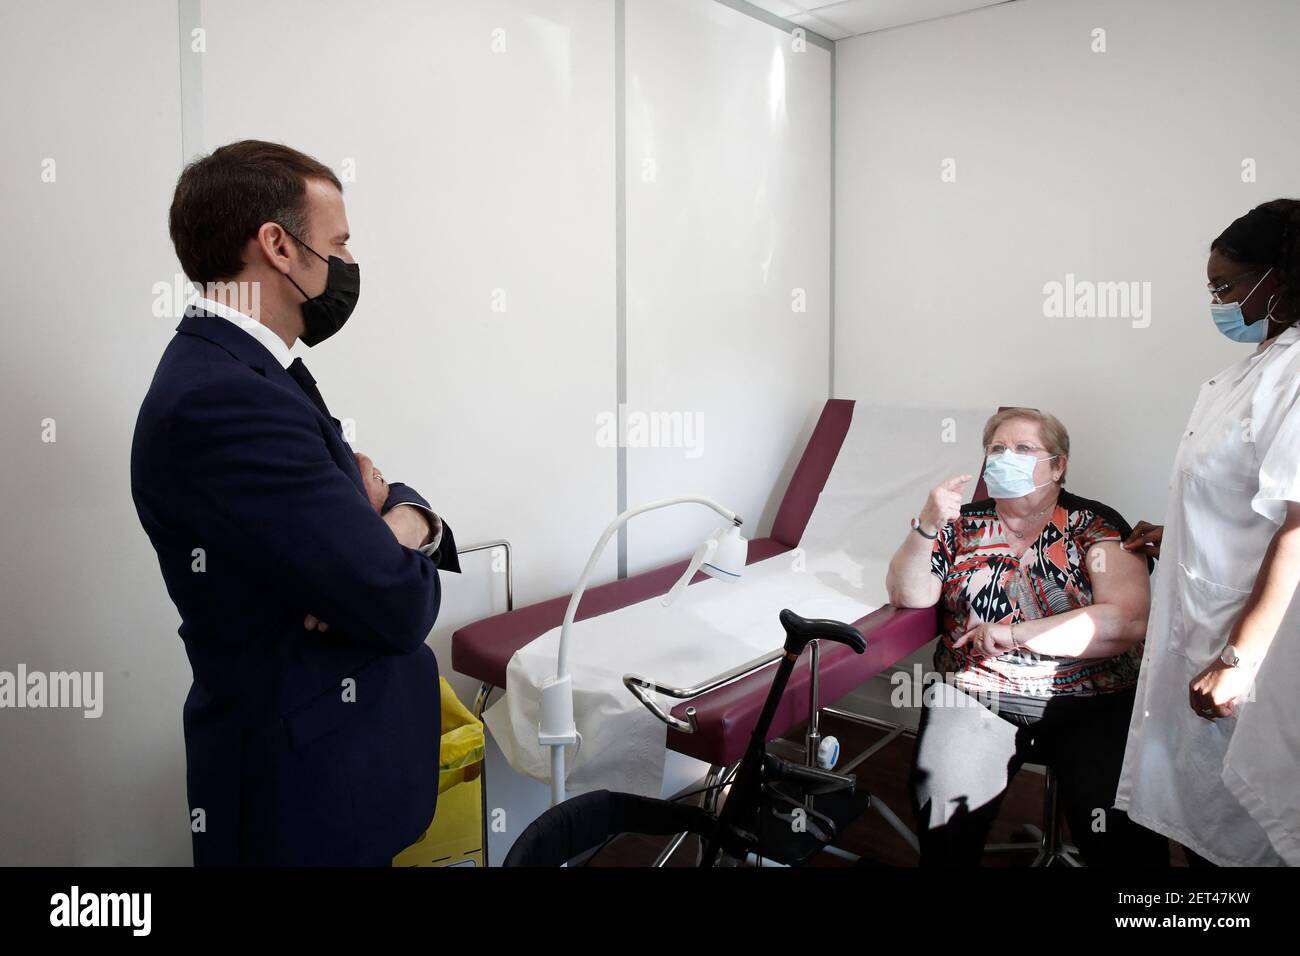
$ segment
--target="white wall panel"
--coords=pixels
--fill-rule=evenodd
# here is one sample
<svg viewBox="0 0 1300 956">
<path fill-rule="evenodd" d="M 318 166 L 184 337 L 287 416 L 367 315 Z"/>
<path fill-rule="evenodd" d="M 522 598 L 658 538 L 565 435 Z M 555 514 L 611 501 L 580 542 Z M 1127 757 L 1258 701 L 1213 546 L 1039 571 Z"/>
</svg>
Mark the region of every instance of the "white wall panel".
<svg viewBox="0 0 1300 956">
<path fill-rule="evenodd" d="M 767 533 L 790 472 L 828 392 L 829 278 L 830 52 L 810 43 L 796 51 L 790 35 L 721 4 L 686 0 L 627 0 L 627 394 L 629 415 L 669 415 L 698 426 L 677 442 L 628 448 L 627 504 L 680 494 L 708 494 L 744 515 L 748 537 Z M 628 532 L 630 573 L 684 555 L 721 519 L 704 508 L 684 506 L 635 520 Z"/>
<path fill-rule="evenodd" d="M 137 520 L 129 489 L 129 452 L 138 406 L 176 322 L 153 316 L 154 285 L 175 273 L 165 215 L 181 160 L 176 0 L 23 0 L 0 4 L 0 193 L 5 228 L 0 231 L 0 435 L 9 460 L 0 475 L 3 533 L 0 537 L 0 670 L 102 672 L 102 717 L 87 719 L 79 709 L 0 709 L 0 864 L 188 864 L 191 857 L 184 784 L 181 713 L 190 671 L 152 549 Z M 43 441 L 43 420 L 54 420 L 53 442 Z"/>
</svg>

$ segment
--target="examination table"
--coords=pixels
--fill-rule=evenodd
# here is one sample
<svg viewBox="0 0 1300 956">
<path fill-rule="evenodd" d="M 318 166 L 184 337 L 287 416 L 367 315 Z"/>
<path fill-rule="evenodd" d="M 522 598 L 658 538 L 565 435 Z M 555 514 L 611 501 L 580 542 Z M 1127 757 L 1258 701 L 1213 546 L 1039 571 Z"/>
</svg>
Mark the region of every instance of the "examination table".
<svg viewBox="0 0 1300 956">
<path fill-rule="evenodd" d="M 902 609 L 886 605 L 853 622 L 867 640 L 867 652 L 861 655 L 835 643 L 819 650 L 815 687 L 807 655 L 792 674 L 770 729 L 772 738 L 780 737 L 810 717 L 809 701 L 836 701 L 937 637 L 936 608 Z M 711 786 L 742 757 L 771 681 L 770 665 L 675 705 L 670 715 L 684 726 L 668 726 L 666 744 L 669 749 L 713 765 L 708 782 Z M 497 614 L 457 629 L 452 636 L 452 669 L 482 682 L 473 710 L 480 717 L 494 688 L 505 687 L 508 664 L 516 651 L 562 623 L 570 595 L 564 594 L 546 601 Z M 848 431 L 856 403 L 834 398 L 826 403 L 786 490 L 769 536 L 750 541 L 747 563 L 752 564 L 797 548 Z M 665 594 L 686 569 L 686 560 L 587 589 L 575 618 L 581 620 Z M 824 712 L 890 731 L 890 735 L 850 762 L 853 766 L 901 733 L 903 728 L 875 719 L 817 704 L 811 716 Z M 696 732 L 684 732 L 688 707 L 692 708 Z M 897 818 L 882 808 L 893 826 L 903 832 Z M 664 852 L 660 864 L 680 843 L 680 838 Z M 691 583 L 708 580 L 701 572 Z"/>
</svg>

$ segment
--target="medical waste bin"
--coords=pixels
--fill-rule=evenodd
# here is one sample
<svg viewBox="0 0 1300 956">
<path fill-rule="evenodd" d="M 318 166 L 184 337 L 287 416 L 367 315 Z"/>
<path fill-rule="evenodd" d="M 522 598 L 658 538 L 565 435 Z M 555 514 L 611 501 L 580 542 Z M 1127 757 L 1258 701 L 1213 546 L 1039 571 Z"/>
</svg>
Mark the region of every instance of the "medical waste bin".
<svg viewBox="0 0 1300 956">
<path fill-rule="evenodd" d="M 392 859 L 392 866 L 484 866 L 482 814 L 482 768 L 485 747 L 484 726 L 460 701 L 445 678 L 440 677 L 442 728 L 440 759 L 439 794 L 435 814 L 429 826 L 419 839 Z"/>
</svg>

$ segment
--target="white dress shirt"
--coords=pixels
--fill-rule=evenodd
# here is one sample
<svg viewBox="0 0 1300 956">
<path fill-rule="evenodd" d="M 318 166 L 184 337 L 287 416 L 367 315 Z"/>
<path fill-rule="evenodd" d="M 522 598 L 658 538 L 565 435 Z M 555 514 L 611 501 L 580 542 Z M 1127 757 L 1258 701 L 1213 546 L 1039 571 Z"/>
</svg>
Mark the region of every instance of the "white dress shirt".
<svg viewBox="0 0 1300 956">
<path fill-rule="evenodd" d="M 245 331 L 271 352 L 282 367 L 287 369 L 292 362 L 289 346 L 281 339 L 279 335 L 258 321 L 220 302 L 201 297 L 194 301 L 193 306 L 229 321 Z"/>
<path fill-rule="evenodd" d="M 200 296 L 193 301 L 192 306 L 229 321 L 249 334 L 267 349 L 282 367 L 288 369 L 293 360 L 290 354 L 290 347 L 272 330 L 257 320 L 223 303 Z M 432 555 L 438 548 L 442 535 L 442 522 L 437 514 L 413 502 L 401 502 L 397 507 L 404 505 L 417 508 L 428 517 L 433 536 L 430 543 L 417 549 L 427 555 Z"/>
</svg>

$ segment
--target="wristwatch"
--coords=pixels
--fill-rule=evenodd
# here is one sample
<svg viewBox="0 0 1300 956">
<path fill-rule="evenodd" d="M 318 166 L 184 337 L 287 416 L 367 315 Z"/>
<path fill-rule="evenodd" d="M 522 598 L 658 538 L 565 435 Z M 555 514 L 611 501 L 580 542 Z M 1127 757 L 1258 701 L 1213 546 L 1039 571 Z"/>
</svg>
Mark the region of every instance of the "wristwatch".
<svg viewBox="0 0 1300 956">
<path fill-rule="evenodd" d="M 1237 653 L 1236 649 L 1230 644 L 1226 644 L 1220 653 L 1219 658 L 1222 663 L 1229 667 L 1237 667 L 1245 665 L 1249 662 Z"/>
<path fill-rule="evenodd" d="M 924 538 L 931 540 L 937 539 L 938 531 L 931 533 L 927 533 L 921 526 L 920 519 L 914 516 L 911 520 L 911 528 Z"/>
</svg>

